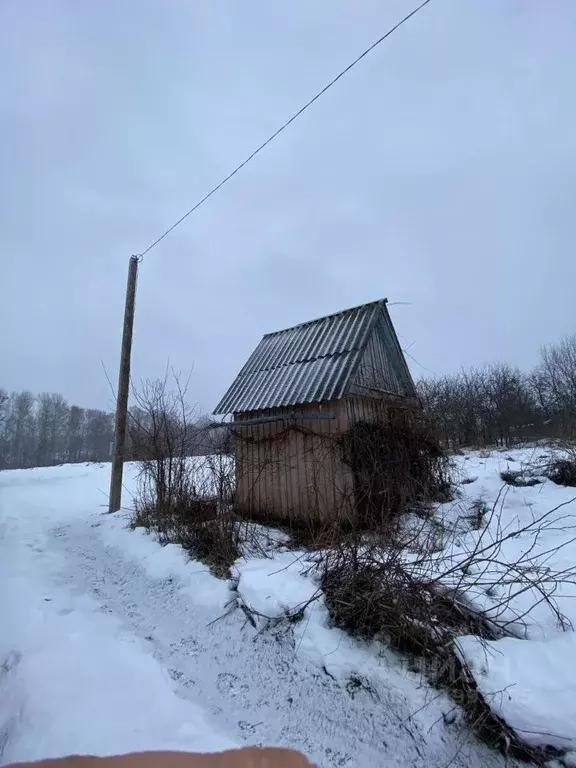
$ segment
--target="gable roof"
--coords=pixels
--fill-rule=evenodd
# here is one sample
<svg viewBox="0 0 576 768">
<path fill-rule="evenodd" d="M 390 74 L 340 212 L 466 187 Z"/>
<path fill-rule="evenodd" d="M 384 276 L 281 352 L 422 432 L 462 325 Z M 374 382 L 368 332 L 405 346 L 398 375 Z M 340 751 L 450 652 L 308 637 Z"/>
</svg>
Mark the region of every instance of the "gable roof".
<svg viewBox="0 0 576 768">
<path fill-rule="evenodd" d="M 386 307 L 386 298 L 333 314 L 264 336 L 215 410 L 214 414 L 235 413 L 338 399 L 348 394 L 369 394 L 371 390 L 402 396 L 415 396 L 414 386 Z"/>
</svg>

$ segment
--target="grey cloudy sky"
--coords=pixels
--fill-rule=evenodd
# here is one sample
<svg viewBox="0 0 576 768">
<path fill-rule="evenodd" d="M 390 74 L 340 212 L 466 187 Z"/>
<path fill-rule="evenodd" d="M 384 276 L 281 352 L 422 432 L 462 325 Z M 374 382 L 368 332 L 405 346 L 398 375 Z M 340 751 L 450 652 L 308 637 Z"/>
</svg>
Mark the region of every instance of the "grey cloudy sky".
<svg viewBox="0 0 576 768">
<path fill-rule="evenodd" d="M 390 308 L 402 341 L 423 367 L 439 373 L 497 358 L 530 367 L 544 343 L 576 330 L 574 232 L 576 193 L 576 3 L 572 0 L 435 0 L 366 59 L 154 251 L 141 265 L 134 350 L 134 377 L 162 375 L 168 358 L 177 370 L 193 370 L 192 391 L 204 409 L 212 409 L 263 333 L 377 298 L 413 303 Z M 341 68 L 415 5 L 413 0 L 199 0 L 2 0 L 0 7 L 0 386 L 62 392 L 69 400 L 90 407 L 111 402 L 101 360 L 115 380 L 128 256 L 153 240 Z M 408 360 L 416 377 L 427 372 Z"/>
</svg>

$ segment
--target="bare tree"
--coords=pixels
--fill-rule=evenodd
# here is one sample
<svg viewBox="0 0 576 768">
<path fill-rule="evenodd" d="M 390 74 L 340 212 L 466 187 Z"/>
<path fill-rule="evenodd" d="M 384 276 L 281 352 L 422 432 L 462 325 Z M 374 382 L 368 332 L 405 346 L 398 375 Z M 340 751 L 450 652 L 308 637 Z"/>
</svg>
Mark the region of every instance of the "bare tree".
<svg viewBox="0 0 576 768">
<path fill-rule="evenodd" d="M 7 413 L 8 398 L 8 394 L 4 388 L 0 388 L 0 424 L 4 423 L 6 419 Z"/>
<path fill-rule="evenodd" d="M 576 437 L 576 334 L 565 338 L 558 343 L 545 346 L 541 351 L 541 359 L 535 373 L 535 380 L 538 384 L 540 398 L 550 417 L 556 420 L 565 437 Z"/>
<path fill-rule="evenodd" d="M 43 393 L 37 399 L 37 412 L 36 416 L 37 426 L 36 465 L 41 466 L 49 465 L 63 461 L 66 456 L 67 429 L 69 418 L 69 406 L 61 395 L 53 393 Z"/>
<path fill-rule="evenodd" d="M 495 363 L 488 366 L 472 369 L 436 379 L 419 381 L 417 386 L 424 407 L 436 424 L 443 443 L 453 448 L 461 446 L 483 446 L 496 444 L 508 446 L 518 440 L 539 437 L 543 432 L 543 424 L 551 407 L 548 384 L 540 371 L 527 376 L 519 370 L 505 363 Z"/>
<path fill-rule="evenodd" d="M 110 454 L 110 447 L 113 440 L 114 428 L 114 418 L 112 414 L 99 410 L 91 409 L 87 409 L 85 413 L 84 428 L 84 436 L 85 454 L 84 459 L 90 461 L 104 461 L 109 460 Z"/>
<path fill-rule="evenodd" d="M 81 461 L 84 457 L 84 427 L 85 413 L 83 408 L 73 405 L 69 411 L 67 428 L 66 433 L 66 461 L 73 463 Z"/>
<path fill-rule="evenodd" d="M 5 467 L 26 467 L 33 466 L 36 446 L 36 422 L 34 408 L 34 396 L 29 392 L 11 393 L 8 401 L 4 426 L 4 448 L 3 463 Z"/>
<path fill-rule="evenodd" d="M 534 400 L 527 379 L 519 369 L 512 367 L 505 363 L 495 363 L 487 369 L 486 382 L 486 397 L 488 409 L 488 417 L 493 426 L 492 435 L 500 445 L 509 446 L 518 430 L 525 424 L 533 424 L 536 417 Z"/>
<path fill-rule="evenodd" d="M 186 403 L 187 385 L 182 385 L 178 377 L 173 375 L 173 389 L 168 389 L 168 376 L 161 380 L 144 380 L 139 390 L 133 390 L 133 397 L 137 406 L 130 411 L 130 434 L 132 450 L 140 459 L 140 496 L 141 508 L 153 509 L 166 515 L 166 523 L 169 527 L 173 512 L 189 494 L 194 492 L 193 483 L 189 472 L 187 459 L 191 454 L 196 434 L 194 423 L 197 415 L 196 410 Z"/>
</svg>

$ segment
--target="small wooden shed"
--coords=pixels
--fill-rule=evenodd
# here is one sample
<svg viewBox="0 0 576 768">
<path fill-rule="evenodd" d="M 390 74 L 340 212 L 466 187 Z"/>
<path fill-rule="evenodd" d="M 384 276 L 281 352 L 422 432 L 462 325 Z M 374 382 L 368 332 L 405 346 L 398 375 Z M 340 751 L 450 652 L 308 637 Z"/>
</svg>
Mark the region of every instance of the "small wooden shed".
<svg viewBox="0 0 576 768">
<path fill-rule="evenodd" d="M 390 412 L 419 407 L 414 385 L 384 299 L 346 310 L 264 336 L 216 408 L 213 414 L 233 414 L 233 425 L 236 437 L 236 497 L 238 510 L 255 519 L 294 522 L 312 518 L 325 520 L 354 517 L 357 509 L 357 486 L 352 468 L 342 457 L 342 438 L 356 422 L 374 422 Z"/>
</svg>

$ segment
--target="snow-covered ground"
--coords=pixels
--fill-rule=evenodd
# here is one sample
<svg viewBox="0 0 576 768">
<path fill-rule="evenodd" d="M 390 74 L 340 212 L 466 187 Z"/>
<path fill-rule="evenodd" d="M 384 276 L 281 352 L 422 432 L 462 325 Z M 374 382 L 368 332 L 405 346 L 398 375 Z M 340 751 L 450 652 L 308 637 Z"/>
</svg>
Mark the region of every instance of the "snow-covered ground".
<svg viewBox="0 0 576 768">
<path fill-rule="evenodd" d="M 191 561 L 175 546 L 162 547 L 143 533 L 126 529 L 126 517 L 105 514 L 110 468 L 79 465 L 0 473 L 0 763 L 80 752 L 102 754 L 149 748 L 212 750 L 243 744 L 291 746 L 303 751 L 320 766 L 504 766 L 504 759 L 477 742 L 459 719 L 444 721 L 443 714 L 452 710 L 452 703 L 404 667 L 401 659 L 379 647 L 357 643 L 328 624 L 327 610 L 312 578 L 303 574 L 308 565 L 304 553 L 279 551 L 273 557 L 239 560 L 233 583 L 216 579 L 201 563 Z M 238 606 L 238 597 L 261 615 L 253 624 Z M 274 621 L 277 617 L 303 607 L 300 622 Z M 127 467 L 127 487 L 133 483 L 133 468 Z"/>
<path fill-rule="evenodd" d="M 465 482 L 460 487 L 460 498 L 441 506 L 438 514 L 448 528 L 444 549 L 437 556 L 442 571 L 460 562 L 469 567 L 451 574 L 446 582 L 453 583 L 458 572 L 458 583 L 469 601 L 513 636 L 489 642 L 472 637 L 461 637 L 457 644 L 459 653 L 468 663 L 481 691 L 493 710 L 507 721 L 528 744 L 576 750 L 576 617 L 576 489 L 557 485 L 542 475 L 543 466 L 553 457 L 550 449 L 537 446 L 513 451 L 473 452 L 457 457 L 458 475 Z M 521 472 L 524 479 L 537 478 L 540 482 L 528 488 L 504 485 L 500 476 L 501 471 Z M 475 530 L 472 511 L 477 500 L 482 500 L 488 510 L 480 527 Z M 566 760 L 576 764 L 576 752 Z"/>
<path fill-rule="evenodd" d="M 468 587 L 468 598 L 489 616 L 494 618 L 512 634 L 533 639 L 546 639 L 576 623 L 576 489 L 556 485 L 541 473 L 553 454 L 542 447 L 532 447 L 519 450 L 471 452 L 456 458 L 459 493 L 455 501 L 440 506 L 437 515 L 445 524 L 444 546 L 437 556 L 441 570 L 445 571 L 456 566 L 470 564 L 470 572 L 465 574 L 457 567 L 451 579 Z M 525 480 L 538 481 L 535 486 L 517 487 L 503 483 L 500 474 L 507 471 L 520 472 Z M 475 518 L 478 503 L 484 503 L 486 513 L 476 529 Z M 559 581 L 554 580 L 555 574 L 562 574 Z M 531 579 L 535 586 L 529 589 Z"/>
</svg>

